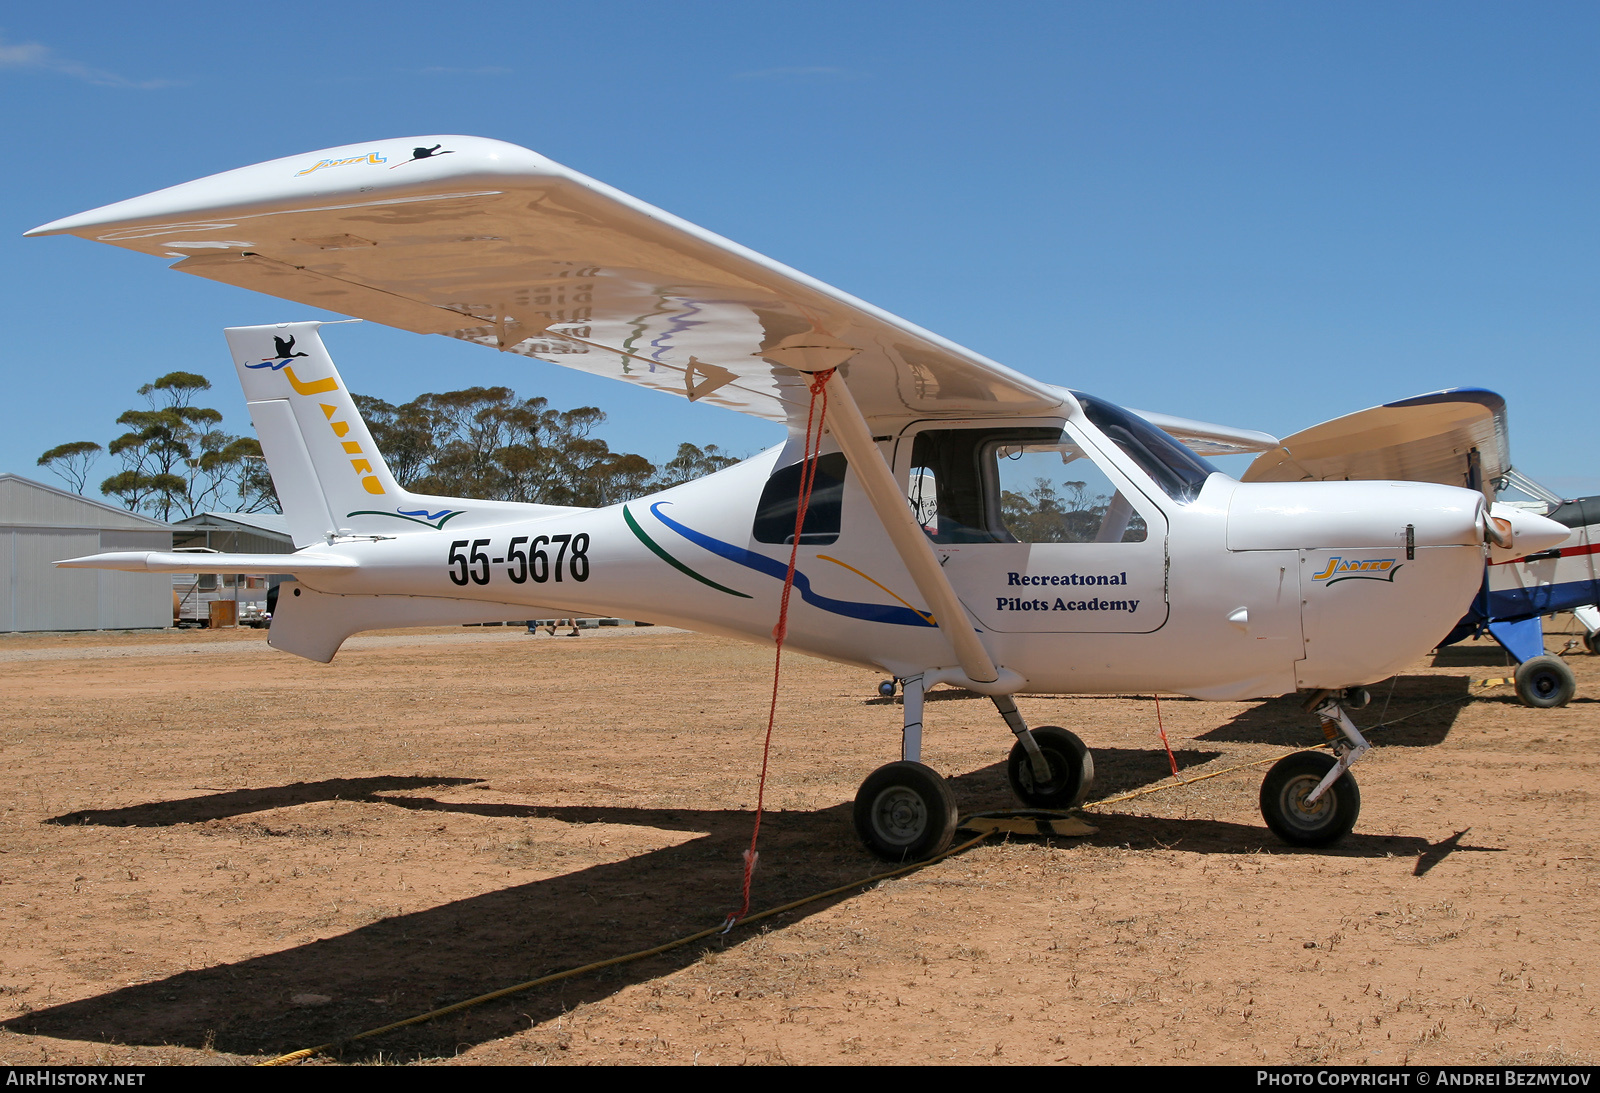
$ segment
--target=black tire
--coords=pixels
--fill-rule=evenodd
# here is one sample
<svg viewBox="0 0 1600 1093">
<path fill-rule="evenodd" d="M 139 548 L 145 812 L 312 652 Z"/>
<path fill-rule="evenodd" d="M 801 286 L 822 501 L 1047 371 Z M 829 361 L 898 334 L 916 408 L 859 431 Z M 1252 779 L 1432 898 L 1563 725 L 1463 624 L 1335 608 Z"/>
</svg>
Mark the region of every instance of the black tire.
<svg viewBox="0 0 1600 1093">
<path fill-rule="evenodd" d="M 1308 809 L 1303 800 L 1338 762 L 1333 756 L 1324 752 L 1305 751 L 1293 754 L 1275 764 L 1264 779 L 1260 793 L 1260 809 L 1269 828 L 1280 838 L 1291 845 L 1315 847 L 1326 846 L 1342 838 L 1352 830 L 1360 811 L 1360 794 L 1353 776 L 1347 771 Z"/>
<path fill-rule="evenodd" d="M 946 780 L 930 768 L 918 762 L 900 761 L 878 768 L 862 783 L 855 800 L 853 815 L 855 829 L 865 846 L 875 855 L 889 861 L 919 861 L 936 855 L 949 848 L 959 819 L 955 800 Z"/>
<path fill-rule="evenodd" d="M 1587 634 L 1584 639 L 1586 646 L 1591 654 L 1600 655 L 1600 631 Z"/>
<path fill-rule="evenodd" d="M 1535 708 L 1554 708 L 1566 705 L 1575 696 L 1576 682 L 1572 669 L 1558 657 L 1546 655 L 1529 659 L 1518 666 L 1514 679 L 1518 697 L 1525 705 Z"/>
<path fill-rule="evenodd" d="M 1007 776 L 1013 792 L 1022 803 L 1031 807 L 1061 810 L 1077 807 L 1088 794 L 1094 779 L 1093 754 L 1073 732 L 1054 726 L 1041 726 L 1031 732 L 1049 764 L 1052 776 L 1049 785 L 1037 786 L 1031 759 L 1020 740 L 1012 747 L 1007 764 Z"/>
</svg>

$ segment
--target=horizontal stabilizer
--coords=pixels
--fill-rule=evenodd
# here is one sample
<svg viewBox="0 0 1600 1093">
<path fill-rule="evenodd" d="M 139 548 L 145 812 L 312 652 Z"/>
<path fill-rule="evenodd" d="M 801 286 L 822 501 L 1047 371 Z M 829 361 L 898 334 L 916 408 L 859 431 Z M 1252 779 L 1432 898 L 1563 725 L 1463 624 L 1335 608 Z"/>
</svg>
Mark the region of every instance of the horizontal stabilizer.
<svg viewBox="0 0 1600 1093">
<path fill-rule="evenodd" d="M 203 574 L 294 574 L 306 572 L 356 569 L 357 562 L 347 558 L 310 554 L 250 554 L 117 551 L 58 561 L 53 564 L 61 568 L 79 568 L 139 572 L 195 573 Z"/>
</svg>

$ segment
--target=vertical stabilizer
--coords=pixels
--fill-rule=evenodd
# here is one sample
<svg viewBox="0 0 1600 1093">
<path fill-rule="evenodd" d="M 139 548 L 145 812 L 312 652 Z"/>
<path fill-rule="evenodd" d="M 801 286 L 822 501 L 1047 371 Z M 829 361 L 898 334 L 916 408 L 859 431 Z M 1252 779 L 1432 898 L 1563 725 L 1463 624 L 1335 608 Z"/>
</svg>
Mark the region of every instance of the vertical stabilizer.
<svg viewBox="0 0 1600 1093">
<path fill-rule="evenodd" d="M 394 480 L 321 340 L 318 321 L 231 328 L 225 332 L 247 401 L 295 546 L 302 547 L 361 527 L 363 514 L 391 514 L 410 499 Z"/>
</svg>

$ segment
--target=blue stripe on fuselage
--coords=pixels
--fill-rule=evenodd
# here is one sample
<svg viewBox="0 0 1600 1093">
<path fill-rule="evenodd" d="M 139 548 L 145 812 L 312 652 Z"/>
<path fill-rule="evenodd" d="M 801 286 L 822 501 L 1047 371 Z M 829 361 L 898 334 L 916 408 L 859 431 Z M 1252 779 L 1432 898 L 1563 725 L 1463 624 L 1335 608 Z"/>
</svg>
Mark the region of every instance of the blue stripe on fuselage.
<svg viewBox="0 0 1600 1093">
<path fill-rule="evenodd" d="M 916 612 L 904 607 L 833 599 L 816 593 L 811 587 L 807 576 L 797 568 L 794 583 L 805 603 L 822 610 L 859 620 L 911 626 L 928 627 L 934 625 Z M 785 579 L 788 569 L 786 563 L 706 535 L 663 515 L 660 509 L 670 502 L 656 502 L 650 506 L 651 513 L 664 524 L 693 543 L 719 556 L 781 581 Z"/>
</svg>

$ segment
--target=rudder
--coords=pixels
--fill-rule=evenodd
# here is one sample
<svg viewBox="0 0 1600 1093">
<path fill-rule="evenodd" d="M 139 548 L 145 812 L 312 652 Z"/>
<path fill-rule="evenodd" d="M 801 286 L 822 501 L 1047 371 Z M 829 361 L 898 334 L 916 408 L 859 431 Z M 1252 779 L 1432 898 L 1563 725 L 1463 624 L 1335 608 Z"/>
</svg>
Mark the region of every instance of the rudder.
<svg viewBox="0 0 1600 1093">
<path fill-rule="evenodd" d="M 355 532 L 367 515 L 387 515 L 406 503 L 409 496 L 397 485 L 319 336 L 320 321 L 228 328 L 225 332 L 254 423 L 296 548 L 327 540 L 331 536 Z"/>
</svg>

